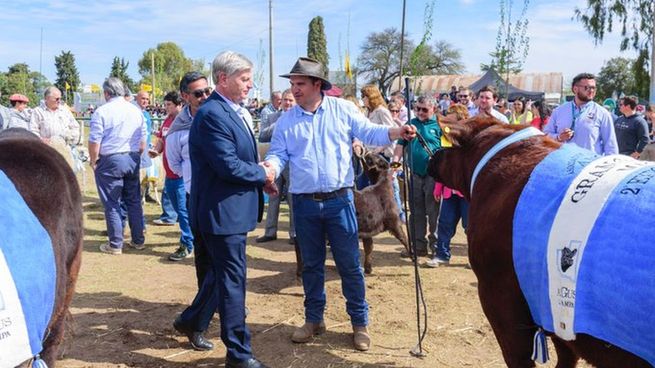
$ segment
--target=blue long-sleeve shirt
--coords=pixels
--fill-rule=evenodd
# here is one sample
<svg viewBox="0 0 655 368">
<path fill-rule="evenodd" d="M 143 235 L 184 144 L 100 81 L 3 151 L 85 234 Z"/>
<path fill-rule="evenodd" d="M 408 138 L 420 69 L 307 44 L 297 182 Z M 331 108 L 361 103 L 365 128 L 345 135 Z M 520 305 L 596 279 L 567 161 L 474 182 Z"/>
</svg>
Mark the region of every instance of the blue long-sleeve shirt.
<svg viewBox="0 0 655 368">
<path fill-rule="evenodd" d="M 608 111 L 600 105 L 592 101 L 577 107 L 572 100 L 561 105 L 553 111 L 548 123 L 544 129 L 544 133 L 554 139 L 567 128 L 572 128 L 574 131 L 574 136 L 566 143 L 573 143 L 583 148 L 591 150 L 600 155 L 610 155 L 619 153 L 612 117 Z"/>
<path fill-rule="evenodd" d="M 350 101 L 324 96 L 321 104 L 315 113 L 304 111 L 298 104 L 278 119 L 266 160 L 273 164 L 278 176 L 288 161 L 290 169 L 290 184 L 289 192 L 296 194 L 305 193 L 328 192 L 353 186 L 354 171 L 351 164 L 353 139 L 356 138 L 366 144 L 381 146 L 390 144 L 389 127 L 371 123 Z"/>
</svg>

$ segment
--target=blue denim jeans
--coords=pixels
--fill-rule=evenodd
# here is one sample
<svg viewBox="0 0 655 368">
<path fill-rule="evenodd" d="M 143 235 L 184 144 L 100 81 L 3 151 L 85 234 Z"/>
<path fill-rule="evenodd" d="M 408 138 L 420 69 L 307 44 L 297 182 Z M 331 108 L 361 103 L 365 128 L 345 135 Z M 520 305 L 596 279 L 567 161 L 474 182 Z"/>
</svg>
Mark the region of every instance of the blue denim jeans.
<svg viewBox="0 0 655 368">
<path fill-rule="evenodd" d="M 468 210 L 469 204 L 464 198 L 453 194 L 450 198 L 442 200 L 438 224 L 437 236 L 437 240 L 434 246 L 434 253 L 436 257 L 445 260 L 450 260 L 451 256 L 450 247 L 450 242 L 456 231 L 456 227 L 461 217 L 462 225 L 466 232 L 468 217 Z"/>
<path fill-rule="evenodd" d="M 193 249 L 193 237 L 190 226 L 188 212 L 186 204 L 186 195 L 183 178 L 171 179 L 166 177 L 165 182 L 165 192 L 170 201 L 172 207 L 177 216 L 181 233 L 180 243 L 186 246 L 187 250 L 192 251 Z"/>
<path fill-rule="evenodd" d="M 162 191 L 161 198 L 161 203 L 162 213 L 159 218 L 162 221 L 168 223 L 174 223 L 178 221 L 178 214 L 176 209 L 173 203 L 174 199 L 172 197 L 175 195 L 169 194 L 169 190 L 165 183 L 164 190 Z M 169 180 L 178 180 L 166 178 L 164 183 Z"/>
<path fill-rule="evenodd" d="M 132 241 L 135 244 L 143 244 L 145 240 L 144 234 L 143 211 L 141 203 L 139 175 L 140 158 L 138 153 L 123 153 L 111 155 L 100 156 L 94 173 L 99 196 L 104 208 L 110 246 L 114 248 L 123 248 L 123 222 L 121 218 L 121 202 L 125 205 L 127 213 L 127 219 L 130 225 Z"/>
<path fill-rule="evenodd" d="M 325 282 L 326 235 L 330 242 L 333 255 L 341 280 L 342 292 L 346 300 L 346 310 L 351 318 L 352 326 L 366 326 L 368 322 L 368 305 L 365 298 L 365 284 L 363 272 L 360 263 L 360 259 L 357 223 L 352 191 L 348 190 L 347 194 L 334 198 L 322 201 L 317 201 L 302 195 L 293 194 L 293 214 L 296 227 L 296 234 L 303 261 L 303 267 L 302 276 L 305 295 L 305 316 L 306 322 L 317 323 L 322 321 L 326 303 Z"/>
</svg>

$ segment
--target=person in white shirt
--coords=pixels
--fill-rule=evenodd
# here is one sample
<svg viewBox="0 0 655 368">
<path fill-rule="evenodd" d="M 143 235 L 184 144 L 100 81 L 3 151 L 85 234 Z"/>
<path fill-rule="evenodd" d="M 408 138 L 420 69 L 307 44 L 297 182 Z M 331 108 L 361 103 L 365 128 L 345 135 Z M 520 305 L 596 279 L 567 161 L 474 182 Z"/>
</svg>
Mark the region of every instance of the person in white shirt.
<svg viewBox="0 0 655 368">
<path fill-rule="evenodd" d="M 494 87 L 490 85 L 485 86 L 479 90 L 477 99 L 478 103 L 478 110 L 476 115 L 480 115 L 485 114 L 489 116 L 493 117 L 505 124 L 510 124 L 506 116 L 494 109 L 495 104 L 498 96 Z"/>
<path fill-rule="evenodd" d="M 70 145 L 79 143 L 80 133 L 80 128 L 79 124 L 70 111 L 65 105 L 60 104 L 62 95 L 60 90 L 54 86 L 49 86 L 44 92 L 44 101 L 41 106 L 34 109 L 30 121 L 30 130 L 47 142 L 54 138 L 59 137 L 63 139 L 66 143 Z"/>
</svg>

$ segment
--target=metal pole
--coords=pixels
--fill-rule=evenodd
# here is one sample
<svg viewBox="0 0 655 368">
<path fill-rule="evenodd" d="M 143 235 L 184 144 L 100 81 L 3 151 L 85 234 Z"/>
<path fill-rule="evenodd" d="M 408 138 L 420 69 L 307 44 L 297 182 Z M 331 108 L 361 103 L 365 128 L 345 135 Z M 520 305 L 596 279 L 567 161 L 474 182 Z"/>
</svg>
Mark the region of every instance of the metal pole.
<svg viewBox="0 0 655 368">
<path fill-rule="evenodd" d="M 155 102 L 156 97 L 155 90 L 155 67 L 154 54 L 154 50 L 151 54 L 151 64 L 152 84 L 152 104 L 156 103 Z"/>
<path fill-rule="evenodd" d="M 42 74 L 42 62 L 43 44 L 43 27 L 41 27 L 40 34 L 40 50 L 39 69 L 39 73 Z"/>
<path fill-rule="evenodd" d="M 512 1 L 508 0 L 508 10 L 507 29 L 506 52 L 506 87 L 505 91 L 506 93 L 505 97 L 508 103 L 509 101 L 509 85 L 510 65 L 511 61 L 510 42 L 511 20 L 511 13 Z"/>
<path fill-rule="evenodd" d="M 269 96 L 272 101 L 272 96 L 274 89 L 273 61 L 273 29 L 272 6 L 272 0 L 269 0 L 269 86 Z"/>
<path fill-rule="evenodd" d="M 651 31 L 652 35 L 651 44 L 651 59 L 650 64 L 651 68 L 650 77 L 651 77 L 650 84 L 650 95 L 649 99 L 650 103 L 655 104 L 655 23 L 654 21 L 653 28 Z M 650 4 L 653 8 L 651 14 L 655 14 L 655 2 Z"/>
<path fill-rule="evenodd" d="M 401 89 L 400 88 L 403 76 L 403 68 L 404 46 L 405 23 L 406 5 L 406 0 L 403 0 L 402 19 L 401 29 L 400 50 L 400 65 L 398 83 L 399 90 Z M 405 85 L 406 89 L 408 89 L 408 85 Z"/>
</svg>

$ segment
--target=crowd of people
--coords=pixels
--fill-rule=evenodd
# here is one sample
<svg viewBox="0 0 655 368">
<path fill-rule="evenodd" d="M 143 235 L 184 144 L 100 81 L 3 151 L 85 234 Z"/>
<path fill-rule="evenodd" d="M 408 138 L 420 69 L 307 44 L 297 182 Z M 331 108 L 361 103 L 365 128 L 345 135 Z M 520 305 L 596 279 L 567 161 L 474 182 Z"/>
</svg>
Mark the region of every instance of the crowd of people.
<svg viewBox="0 0 655 368">
<path fill-rule="evenodd" d="M 394 168 L 393 189 L 401 221 L 409 221 L 410 238 L 415 242 L 416 255 L 403 250 L 401 257 L 429 256 L 426 267 L 441 267 L 451 261 L 450 243 L 460 221 L 466 230 L 469 206 L 463 194 L 436 181 L 426 173 L 430 153 L 441 148 L 444 124 L 458 124 L 477 115 L 490 115 L 502 123 L 535 127 L 557 141 L 586 148 L 600 155 L 623 154 L 642 159 L 655 160 L 652 142 L 655 105 L 640 109 L 636 96 L 620 97 L 617 109 L 595 103 L 596 81 L 592 74 L 581 73 L 572 80 L 573 99 L 551 110 L 546 101 L 529 101 L 519 97 L 510 103 L 499 96 L 493 86 L 486 86 L 477 91 L 453 87 L 450 93 L 420 95 L 408 105 L 399 91 L 386 98 L 375 85 L 366 85 L 360 90 L 361 100 L 349 95 L 341 99 L 324 93 L 332 87 L 320 62 L 302 56 L 284 77 L 290 80 L 290 89 L 273 92 L 270 103 L 260 111 L 260 124 L 256 127 L 246 102 L 253 85 L 253 63 L 244 56 L 227 50 L 213 60 L 212 72 L 215 88 L 209 86 L 207 76 L 191 70 L 180 81 L 179 90 L 165 94 L 162 106 L 151 106 L 149 93 L 140 90 L 134 99 L 122 81 L 112 76 L 103 83 L 104 104 L 94 109 L 89 125 L 89 163 L 94 172 L 98 194 L 104 208 L 108 240 L 99 247 L 104 254 L 121 255 L 124 248 L 146 249 L 145 222 L 142 200 L 140 171 L 161 157 L 165 174 L 161 203 L 162 213 L 152 225 L 180 227 L 180 246 L 167 258 L 177 262 L 194 254 L 198 291 L 193 301 L 173 322 L 174 329 L 187 336 L 194 350 L 212 350 L 214 345 L 204 336 L 215 312 L 220 314 L 221 338 L 227 349 L 226 367 L 266 367 L 254 357 L 246 324 L 246 237 L 264 217 L 264 191 L 269 195 L 265 231 L 255 242 L 262 243 L 277 240 L 280 201 L 287 200 L 290 210 L 289 242 L 301 252 L 303 262 L 302 279 L 305 296 L 305 322 L 294 330 L 291 341 L 304 344 L 327 329 L 323 320 L 326 305 L 325 282 L 326 240 L 336 264 L 353 330 L 352 341 L 355 350 L 366 351 L 371 343 L 365 282 L 360 262 L 353 191 L 371 184 L 366 176 L 355 171 L 353 154 L 365 150 L 381 156 Z M 61 104 L 61 92 L 55 87 L 46 88 L 41 106 L 27 110 L 28 97 L 17 93 L 9 97 L 12 107 L 0 109 L 1 127 L 28 129 L 48 144 L 57 139 L 69 145 L 80 142 L 80 126 L 65 104 Z M 404 214 L 399 182 L 401 175 L 409 186 L 409 217 Z M 152 112 L 166 118 L 156 132 L 152 132 Z M 270 145 L 266 157 L 259 157 L 258 144 Z M 123 239 L 129 223 L 130 241 Z M 402 161 L 409 172 L 400 173 Z"/>
</svg>

